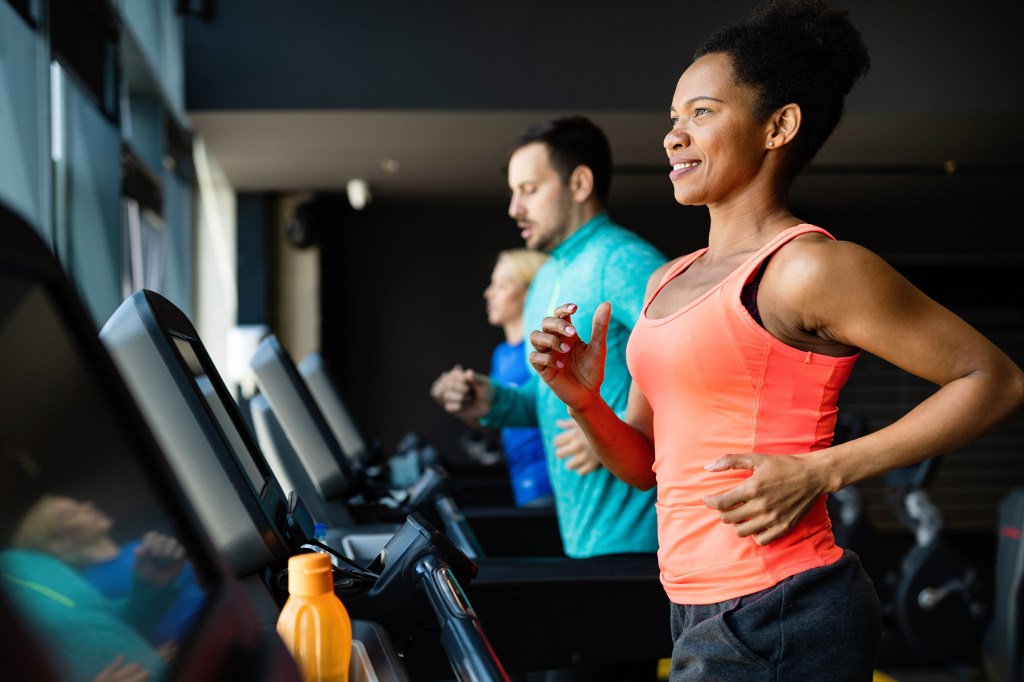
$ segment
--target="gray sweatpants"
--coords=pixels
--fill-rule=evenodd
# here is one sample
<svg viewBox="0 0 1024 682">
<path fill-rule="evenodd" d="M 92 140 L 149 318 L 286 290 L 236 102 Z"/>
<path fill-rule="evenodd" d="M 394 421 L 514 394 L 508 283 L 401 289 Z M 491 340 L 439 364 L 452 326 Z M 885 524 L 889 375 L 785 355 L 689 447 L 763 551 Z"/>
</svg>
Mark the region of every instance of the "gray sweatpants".
<svg viewBox="0 0 1024 682">
<path fill-rule="evenodd" d="M 671 605 L 673 648 L 670 682 L 735 682 L 870 681 L 881 638 L 881 617 L 878 597 L 856 554 L 847 550 L 838 562 L 795 575 L 766 590 L 716 604 L 704 605 Z"/>
</svg>

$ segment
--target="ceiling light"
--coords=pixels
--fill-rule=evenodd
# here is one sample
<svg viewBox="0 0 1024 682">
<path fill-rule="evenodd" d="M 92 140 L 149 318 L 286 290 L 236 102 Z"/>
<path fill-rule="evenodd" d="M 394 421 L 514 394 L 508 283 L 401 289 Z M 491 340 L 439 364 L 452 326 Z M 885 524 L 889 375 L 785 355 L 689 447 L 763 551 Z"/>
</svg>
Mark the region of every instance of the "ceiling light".
<svg viewBox="0 0 1024 682">
<path fill-rule="evenodd" d="M 353 209 L 358 210 L 362 210 L 365 206 L 369 204 L 372 198 L 368 183 L 362 179 L 350 179 L 346 185 L 346 189 L 348 200 Z"/>
</svg>

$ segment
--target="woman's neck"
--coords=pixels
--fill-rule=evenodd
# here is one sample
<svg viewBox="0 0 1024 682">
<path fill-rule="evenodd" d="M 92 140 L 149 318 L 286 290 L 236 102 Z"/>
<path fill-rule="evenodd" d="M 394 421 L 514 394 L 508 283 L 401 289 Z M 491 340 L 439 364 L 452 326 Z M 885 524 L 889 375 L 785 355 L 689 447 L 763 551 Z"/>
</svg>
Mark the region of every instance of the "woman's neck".
<svg viewBox="0 0 1024 682">
<path fill-rule="evenodd" d="M 744 210 L 737 207 L 727 207 L 709 206 L 710 224 L 706 260 L 715 260 L 743 253 L 755 251 L 781 231 L 800 224 L 801 220 L 792 214 L 787 206 L 776 206 L 748 207 Z"/>
<path fill-rule="evenodd" d="M 721 202 L 708 205 L 710 221 L 708 248 L 708 255 L 713 259 L 730 256 L 757 249 L 780 231 L 801 223 L 791 212 L 788 205 L 788 184 L 779 173 L 765 172 L 737 194 Z"/>
<path fill-rule="evenodd" d="M 511 345 L 515 345 L 521 342 L 524 338 L 523 323 L 522 319 L 518 318 L 517 320 L 504 324 L 503 326 L 506 342 Z"/>
</svg>

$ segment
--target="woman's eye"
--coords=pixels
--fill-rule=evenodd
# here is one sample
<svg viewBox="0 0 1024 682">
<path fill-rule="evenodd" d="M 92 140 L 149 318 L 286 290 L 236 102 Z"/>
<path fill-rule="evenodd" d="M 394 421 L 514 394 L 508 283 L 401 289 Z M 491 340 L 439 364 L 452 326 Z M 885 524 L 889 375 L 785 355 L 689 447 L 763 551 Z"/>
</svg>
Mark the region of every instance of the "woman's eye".
<svg viewBox="0 0 1024 682">
<path fill-rule="evenodd" d="M 674 126 L 678 123 L 679 117 L 675 116 L 671 117 L 670 116 L 670 121 L 673 126 Z"/>
<path fill-rule="evenodd" d="M 711 111 L 707 108 L 701 107 L 697 107 L 694 111 L 694 115 L 696 116 L 700 116 L 704 114 L 708 113 Z"/>
</svg>

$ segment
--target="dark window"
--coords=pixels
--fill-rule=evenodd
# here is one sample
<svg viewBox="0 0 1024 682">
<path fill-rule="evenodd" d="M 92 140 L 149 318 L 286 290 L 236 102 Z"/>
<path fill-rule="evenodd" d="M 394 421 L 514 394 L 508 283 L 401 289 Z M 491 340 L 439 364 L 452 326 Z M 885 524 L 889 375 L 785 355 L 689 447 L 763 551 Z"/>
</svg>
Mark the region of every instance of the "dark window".
<svg viewBox="0 0 1024 682">
<path fill-rule="evenodd" d="M 20 15 L 33 27 L 37 27 L 37 14 L 36 10 L 33 6 L 32 0 L 6 0 L 14 9 Z"/>
<path fill-rule="evenodd" d="M 111 119 L 116 119 L 117 109 L 116 46 L 117 36 L 115 19 L 110 8 L 96 0 L 51 0 L 49 21 L 51 44 L 54 56 L 68 72 L 72 74 L 95 101 L 100 110 Z"/>
</svg>

